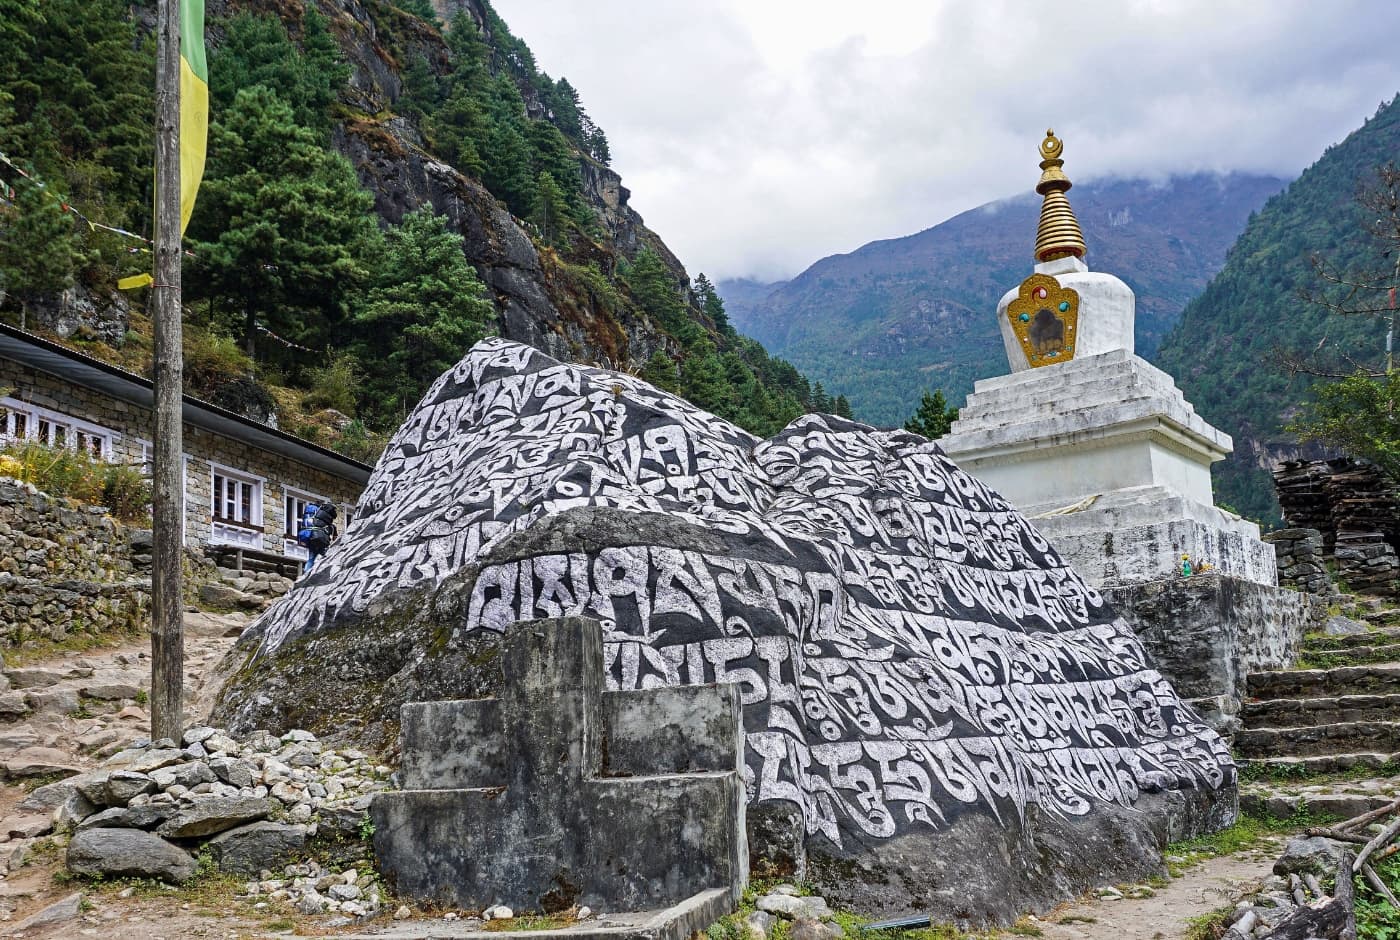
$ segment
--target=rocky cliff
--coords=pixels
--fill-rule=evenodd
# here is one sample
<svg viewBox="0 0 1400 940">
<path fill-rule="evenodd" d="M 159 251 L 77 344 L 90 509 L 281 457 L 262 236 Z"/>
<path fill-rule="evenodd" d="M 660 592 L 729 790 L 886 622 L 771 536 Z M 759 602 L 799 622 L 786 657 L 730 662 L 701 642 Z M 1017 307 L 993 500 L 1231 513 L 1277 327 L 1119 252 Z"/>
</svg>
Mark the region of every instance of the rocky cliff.
<svg viewBox="0 0 1400 940">
<path fill-rule="evenodd" d="M 482 0 L 436 0 L 441 22 L 435 25 L 379 0 L 210 0 L 210 21 L 242 11 L 280 16 L 294 32 L 309 1 L 325 16 L 353 72 L 341 92 L 333 145 L 353 163 L 364 186 L 375 194 L 375 210 L 386 223 L 397 223 L 411 210 L 430 204 L 465 240 L 465 252 L 491 291 L 499 309 L 501 334 L 565 359 L 601 364 L 626 370 L 637 368 L 659 348 L 676 355 L 681 347 L 649 317 L 632 308 L 610 304 L 572 274 L 572 263 L 592 262 L 610 276 L 620 260 L 646 247 L 656 252 L 682 287 L 690 283 L 683 265 L 628 204 L 629 193 L 617 173 L 582 152 L 577 154 L 586 197 L 597 214 L 599 238 L 564 257 L 552 249 L 539 250 L 528 229 L 481 183 L 435 156 L 415 122 L 397 113 L 404 90 L 402 70 L 413 57 L 422 56 L 436 76 L 450 71 L 450 54 L 444 38 L 445 24 L 461 12 L 478 22 L 488 43 L 493 23 Z M 550 116 L 535 87 L 520 81 L 520 90 L 531 118 L 546 119 Z M 221 37 L 215 27 L 208 36 L 215 49 Z"/>
</svg>

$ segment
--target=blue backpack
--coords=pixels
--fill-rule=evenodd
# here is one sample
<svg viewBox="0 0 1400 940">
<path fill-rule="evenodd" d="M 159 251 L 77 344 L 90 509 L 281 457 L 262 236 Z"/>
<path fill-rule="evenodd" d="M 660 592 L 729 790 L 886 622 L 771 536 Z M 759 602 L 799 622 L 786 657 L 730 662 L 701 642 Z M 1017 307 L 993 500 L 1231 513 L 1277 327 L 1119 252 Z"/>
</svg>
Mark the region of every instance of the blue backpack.
<svg viewBox="0 0 1400 940">
<path fill-rule="evenodd" d="M 324 553 L 328 548 L 332 538 L 337 510 L 333 503 L 320 504 L 308 503 L 303 512 L 297 534 L 297 543 L 317 555 Z"/>
</svg>

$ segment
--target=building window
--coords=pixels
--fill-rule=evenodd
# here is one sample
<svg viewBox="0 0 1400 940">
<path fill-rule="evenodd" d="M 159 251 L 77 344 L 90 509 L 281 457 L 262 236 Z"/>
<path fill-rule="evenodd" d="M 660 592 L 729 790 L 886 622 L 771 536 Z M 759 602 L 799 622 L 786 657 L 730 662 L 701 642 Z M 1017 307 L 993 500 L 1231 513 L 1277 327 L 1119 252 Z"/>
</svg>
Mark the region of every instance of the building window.
<svg viewBox="0 0 1400 940">
<path fill-rule="evenodd" d="M 261 526 L 261 481 L 235 476 L 221 469 L 214 469 L 212 477 L 212 518 L 218 521 L 253 527 Z"/>
<path fill-rule="evenodd" d="M 63 414 L 8 398 L 0 399 L 0 439 L 14 441 L 32 441 L 48 446 L 80 450 L 98 459 L 110 459 L 116 434 L 106 428 Z"/>
<path fill-rule="evenodd" d="M 211 464 L 211 541 L 215 543 L 240 545 L 261 549 L 263 516 L 262 506 L 263 480 Z"/>
</svg>

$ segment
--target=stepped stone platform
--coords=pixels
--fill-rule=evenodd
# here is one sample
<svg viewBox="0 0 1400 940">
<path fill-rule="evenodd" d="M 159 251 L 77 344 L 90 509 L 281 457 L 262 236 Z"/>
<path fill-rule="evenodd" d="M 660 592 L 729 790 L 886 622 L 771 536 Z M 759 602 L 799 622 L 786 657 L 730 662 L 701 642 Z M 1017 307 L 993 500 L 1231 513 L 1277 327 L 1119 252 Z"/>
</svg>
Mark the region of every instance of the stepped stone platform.
<svg viewBox="0 0 1400 940">
<path fill-rule="evenodd" d="M 1169 375 L 1126 349 L 1116 349 L 1042 369 L 980 380 L 941 445 L 959 465 L 1009 496 L 1091 583 L 1107 586 L 1151 581 L 1176 574 L 1182 552 L 1211 562 L 1222 574 L 1264 585 L 1277 583 L 1274 549 L 1260 540 L 1257 525 L 1214 507 L 1208 464 L 1227 455 L 1233 446 L 1229 436 L 1203 421 Z"/>
<path fill-rule="evenodd" d="M 729 683 L 604 693 L 602 630 L 595 619 L 565 618 L 517 624 L 501 640 L 502 693 L 496 698 L 404 704 L 401 728 L 401 791 L 377 794 L 370 808 L 378 866 L 399 895 L 451 907 L 478 910 L 501 904 L 516 910 L 562 911 L 582 905 L 611 912 L 680 904 L 721 888 L 734 908 L 747 880 L 743 782 L 740 775 L 743 736 L 738 687 Z"/>
<path fill-rule="evenodd" d="M 1248 678 L 1249 699 L 1242 709 L 1243 729 L 1235 736 L 1234 745 L 1247 777 L 1255 778 L 1242 786 L 1241 807 L 1286 817 L 1302 809 L 1315 817 L 1349 817 L 1388 804 L 1400 795 L 1400 686 L 1400 629 L 1386 625 L 1356 634 L 1305 637 L 1300 658 L 1304 666 L 1320 661 L 1329 664 L 1324 668 L 1299 668 L 1252 673 Z M 1372 611 L 1366 618 L 1373 623 L 1393 623 L 1396 610 Z"/>
</svg>

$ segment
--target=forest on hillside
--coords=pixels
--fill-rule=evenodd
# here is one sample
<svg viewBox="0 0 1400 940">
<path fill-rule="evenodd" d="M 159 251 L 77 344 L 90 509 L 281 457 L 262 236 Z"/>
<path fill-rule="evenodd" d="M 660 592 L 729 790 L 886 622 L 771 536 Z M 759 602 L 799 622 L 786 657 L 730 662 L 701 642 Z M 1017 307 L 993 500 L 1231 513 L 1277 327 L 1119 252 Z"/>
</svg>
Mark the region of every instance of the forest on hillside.
<svg viewBox="0 0 1400 940">
<path fill-rule="evenodd" d="M 1318 382 L 1362 369 L 1383 369 L 1387 321 L 1383 289 L 1349 303 L 1377 307 L 1371 315 L 1339 316 L 1315 300 L 1344 301 L 1347 288 L 1332 285 L 1319 273 L 1319 263 L 1351 280 L 1380 275 L 1384 284 L 1392 284 L 1393 248 L 1375 236 L 1375 216 L 1358 201 L 1360 191 L 1377 183 L 1377 172 L 1400 152 L 1400 97 L 1383 104 L 1363 126 L 1326 152 L 1282 193 L 1273 198 L 1252 218 L 1227 256 L 1226 263 L 1199 298 L 1191 302 L 1160 350 L 1157 363 L 1173 375 L 1201 415 L 1235 437 L 1235 453 L 1215 469 L 1217 500 L 1254 519 L 1277 523 L 1280 514 L 1267 468 L 1276 460 L 1304 453 L 1288 428 Z"/>
<path fill-rule="evenodd" d="M 353 73 L 345 49 L 361 26 L 337 0 L 326 0 L 289 19 L 248 0 L 208 23 L 211 123 L 206 174 L 185 242 L 186 380 L 190 392 L 254 417 L 276 415 L 282 427 L 369 460 L 431 382 L 479 339 L 503 329 L 498 300 L 486 289 L 454 223 L 423 203 L 391 224 L 338 142 L 367 127 L 395 129 L 384 147 L 411 146 L 482 184 L 528 234 L 545 267 L 551 302 L 616 322 L 644 322 L 663 339 L 648 358 L 600 363 L 629 370 L 765 437 L 806 410 L 850 410 L 728 325 L 721 300 L 703 274 L 691 283 L 660 243 L 614 244 L 583 174 L 610 163 L 609 143 L 566 78 L 552 79 L 485 0 L 444 25 L 425 0 L 357 4 L 373 20 L 376 54 L 394 67 L 398 93 L 389 112 L 366 114 L 346 89 Z M 142 291 L 118 297 L 111 288 L 120 277 L 150 269 L 142 236 L 150 236 L 154 48 L 151 0 L 0 0 L 0 317 L 41 330 L 74 289 L 122 321 L 116 334 L 84 327 L 65 338 L 76 347 L 139 371 L 149 371 L 152 344 Z"/>
</svg>

